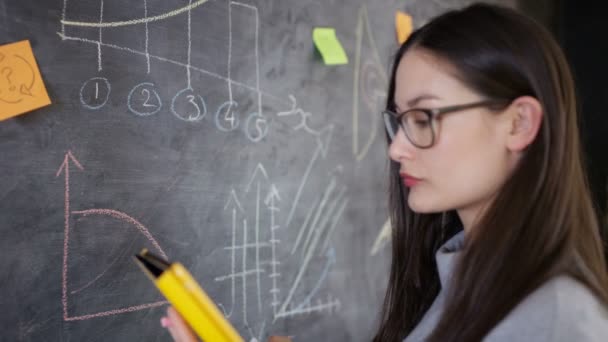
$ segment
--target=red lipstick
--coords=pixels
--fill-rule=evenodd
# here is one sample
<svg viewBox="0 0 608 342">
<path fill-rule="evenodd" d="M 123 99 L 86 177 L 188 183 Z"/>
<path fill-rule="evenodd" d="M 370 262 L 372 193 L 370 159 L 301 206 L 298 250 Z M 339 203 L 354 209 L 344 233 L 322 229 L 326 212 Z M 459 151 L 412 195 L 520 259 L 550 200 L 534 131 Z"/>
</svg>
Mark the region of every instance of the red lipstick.
<svg viewBox="0 0 608 342">
<path fill-rule="evenodd" d="M 421 181 L 421 179 L 417 178 L 407 174 L 408 173 L 400 173 L 400 175 L 403 181 L 404 185 L 408 187 L 412 187 Z"/>
</svg>

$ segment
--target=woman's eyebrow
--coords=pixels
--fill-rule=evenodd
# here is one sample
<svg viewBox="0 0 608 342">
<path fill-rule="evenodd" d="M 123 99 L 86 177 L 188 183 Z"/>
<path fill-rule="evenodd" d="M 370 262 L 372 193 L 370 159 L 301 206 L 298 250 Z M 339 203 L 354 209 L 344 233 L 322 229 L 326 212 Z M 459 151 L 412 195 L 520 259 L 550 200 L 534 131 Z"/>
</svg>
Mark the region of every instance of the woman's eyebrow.
<svg viewBox="0 0 608 342">
<path fill-rule="evenodd" d="M 414 97 L 416 98 L 411 99 L 408 101 L 407 102 L 408 107 L 411 108 L 415 106 L 418 103 L 423 100 L 435 99 L 439 99 L 441 98 L 433 94 L 421 94 L 421 95 Z"/>
</svg>

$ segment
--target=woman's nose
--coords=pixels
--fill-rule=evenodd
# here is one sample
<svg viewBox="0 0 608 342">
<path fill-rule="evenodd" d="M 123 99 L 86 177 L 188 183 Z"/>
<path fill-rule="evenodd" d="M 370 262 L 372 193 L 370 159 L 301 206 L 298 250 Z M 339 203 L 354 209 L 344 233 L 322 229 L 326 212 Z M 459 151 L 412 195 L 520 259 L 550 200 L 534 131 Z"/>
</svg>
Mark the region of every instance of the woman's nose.
<svg viewBox="0 0 608 342">
<path fill-rule="evenodd" d="M 400 162 L 406 159 L 413 159 L 415 147 L 405 135 L 405 133 L 402 128 L 399 128 L 394 138 L 390 143 L 388 152 L 389 156 L 392 160 L 396 162 Z"/>
</svg>

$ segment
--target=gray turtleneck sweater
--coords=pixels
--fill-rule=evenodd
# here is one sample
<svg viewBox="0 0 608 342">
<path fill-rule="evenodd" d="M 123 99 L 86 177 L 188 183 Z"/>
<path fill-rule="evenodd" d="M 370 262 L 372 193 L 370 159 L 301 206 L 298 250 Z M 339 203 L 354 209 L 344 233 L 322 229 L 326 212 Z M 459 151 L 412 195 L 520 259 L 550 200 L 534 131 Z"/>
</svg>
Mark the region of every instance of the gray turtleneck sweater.
<svg viewBox="0 0 608 342">
<path fill-rule="evenodd" d="M 581 342 L 608 342 L 608 308 L 602 304 L 591 292 L 588 288 L 570 277 L 564 276 L 558 276 L 548 281 L 528 296 L 521 302 L 483 339 L 487 342 L 528 341 L 542 342 L 546 341 Z M 436 254 L 436 259 L 440 281 L 442 288 L 432 305 L 425 314 L 421 321 L 411 333 L 403 342 L 424 341 L 430 334 L 438 322 L 445 305 L 447 288 L 449 288 L 451 276 L 458 255 L 463 248 L 465 236 L 464 232 L 460 232 L 445 243 Z"/>
</svg>

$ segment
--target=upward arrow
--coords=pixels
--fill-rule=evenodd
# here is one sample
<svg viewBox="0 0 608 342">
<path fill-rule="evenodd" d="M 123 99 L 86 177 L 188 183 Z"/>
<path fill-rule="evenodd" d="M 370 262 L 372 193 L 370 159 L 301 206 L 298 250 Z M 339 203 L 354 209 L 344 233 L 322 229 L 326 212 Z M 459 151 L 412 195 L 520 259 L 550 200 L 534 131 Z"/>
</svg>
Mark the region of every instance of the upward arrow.
<svg viewBox="0 0 608 342">
<path fill-rule="evenodd" d="M 64 250 L 63 257 L 62 280 L 62 292 L 63 312 L 64 320 L 68 319 L 67 304 L 67 256 L 69 236 L 69 223 L 70 211 L 69 188 L 69 169 L 70 159 L 80 170 L 84 169 L 78 160 L 72 155 L 71 151 L 68 150 L 65 155 L 62 163 L 56 174 L 56 178 L 65 170 L 65 191 L 64 214 Z"/>
<path fill-rule="evenodd" d="M 266 171 L 264 167 L 261 163 L 258 163 L 251 178 L 246 187 L 246 192 L 250 191 L 251 186 L 256 178 L 262 177 L 268 180 L 268 176 Z M 257 176 L 260 175 L 262 176 Z"/>
<path fill-rule="evenodd" d="M 316 138 L 317 140 L 317 144 L 323 158 L 325 158 L 330 145 L 334 126 L 331 124 L 322 129 L 319 133 Z"/>
<path fill-rule="evenodd" d="M 267 205 L 269 205 L 273 206 L 275 200 L 279 200 L 280 201 L 281 199 L 279 195 L 278 190 L 274 184 L 272 184 L 271 187 L 270 191 L 265 199 L 264 203 Z"/>
<path fill-rule="evenodd" d="M 84 170 L 84 169 L 80 163 L 73 155 L 69 149 L 64 156 L 64 160 L 56 173 L 56 177 L 58 177 L 65 168 L 66 175 L 67 174 L 69 173 L 69 160 L 71 160 L 80 170 Z"/>
<path fill-rule="evenodd" d="M 244 211 L 242 207 L 234 189 L 232 189 L 228 200 L 225 205 L 224 210 L 225 210 L 229 207 L 231 202 L 234 202 L 232 206 L 233 206 L 233 210 L 234 208 L 238 208 L 241 212 L 245 212 Z"/>
</svg>

